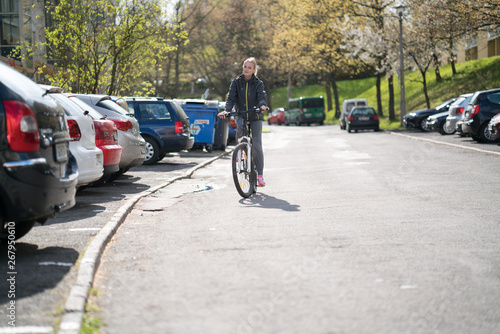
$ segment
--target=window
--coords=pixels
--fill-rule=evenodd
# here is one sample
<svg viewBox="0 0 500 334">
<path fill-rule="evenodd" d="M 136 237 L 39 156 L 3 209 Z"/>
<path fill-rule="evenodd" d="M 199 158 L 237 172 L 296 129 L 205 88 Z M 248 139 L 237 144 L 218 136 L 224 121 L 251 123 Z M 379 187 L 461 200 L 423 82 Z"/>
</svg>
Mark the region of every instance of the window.
<svg viewBox="0 0 500 334">
<path fill-rule="evenodd" d="M 21 37 L 20 35 L 19 6 L 19 0 L 2 0 L 0 3 L 0 56 L 8 57 L 15 47 L 20 44 Z"/>
<path fill-rule="evenodd" d="M 491 103 L 496 104 L 500 104 L 500 92 L 494 92 L 496 93 L 492 93 L 488 95 L 487 96 L 487 100 Z"/>
<path fill-rule="evenodd" d="M 324 105 L 324 100 L 320 98 L 316 98 L 318 99 L 304 99 L 303 102 L 303 107 L 306 108 L 322 108 Z"/>
<path fill-rule="evenodd" d="M 171 120 L 171 115 L 168 110 L 166 105 L 162 103 L 158 103 L 152 104 L 141 103 L 139 106 L 139 112 L 141 120 Z"/>
</svg>

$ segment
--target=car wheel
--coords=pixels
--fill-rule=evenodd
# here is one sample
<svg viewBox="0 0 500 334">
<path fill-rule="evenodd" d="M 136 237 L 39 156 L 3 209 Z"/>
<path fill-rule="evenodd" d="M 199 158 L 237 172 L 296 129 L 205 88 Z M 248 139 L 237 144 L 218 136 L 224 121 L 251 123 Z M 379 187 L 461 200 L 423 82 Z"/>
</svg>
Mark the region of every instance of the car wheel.
<svg viewBox="0 0 500 334">
<path fill-rule="evenodd" d="M 351 129 L 349 125 L 347 125 L 346 128 L 348 133 L 351 133 Z"/>
<path fill-rule="evenodd" d="M 158 161 L 160 161 L 164 159 L 166 155 L 167 154 L 159 154 L 157 162 Z"/>
<path fill-rule="evenodd" d="M 283 123 L 279 120 L 278 119 L 277 123 L 280 127 L 282 124 Z"/>
<path fill-rule="evenodd" d="M 442 121 L 439 127 L 439 133 L 443 135 L 450 135 L 454 133 L 455 133 L 455 129 L 452 128 L 448 126 L 446 121 Z"/>
<path fill-rule="evenodd" d="M 146 153 L 145 158 L 143 164 L 146 165 L 150 165 L 154 164 L 158 161 L 159 155 L 159 147 L 155 140 L 149 137 L 145 137 L 146 145 Z"/>
<path fill-rule="evenodd" d="M 496 140 L 488 129 L 488 122 L 486 122 L 480 127 L 479 132 L 479 141 L 481 142 L 488 143 L 492 143 L 496 141 Z"/>
<path fill-rule="evenodd" d="M 268 120 L 268 125 L 271 125 L 271 123 L 269 119 Z"/>
<path fill-rule="evenodd" d="M 419 123 L 419 127 L 422 131 L 427 132 L 430 130 L 427 127 L 426 118 L 422 118 L 424 119 L 421 119 Z"/>
</svg>

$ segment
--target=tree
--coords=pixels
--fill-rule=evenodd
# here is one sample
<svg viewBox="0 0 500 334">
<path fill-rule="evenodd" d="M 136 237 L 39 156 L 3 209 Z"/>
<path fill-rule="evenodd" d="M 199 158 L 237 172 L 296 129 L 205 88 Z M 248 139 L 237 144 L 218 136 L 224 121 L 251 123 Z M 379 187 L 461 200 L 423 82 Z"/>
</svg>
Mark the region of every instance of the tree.
<svg viewBox="0 0 500 334">
<path fill-rule="evenodd" d="M 89 2 L 82 0 L 62 0 L 48 4 L 45 15 L 49 23 L 45 29 L 45 40 L 35 47 L 47 50 L 44 68 L 40 70 L 51 84 L 60 86 L 67 90 L 85 93 L 101 93 L 114 94 L 136 92 L 145 88 L 137 84 L 149 68 L 148 64 L 154 64 L 174 49 L 163 42 L 172 36 L 177 28 L 175 24 L 167 25 L 162 24 L 163 14 L 160 0 L 98 0 Z M 33 51 L 21 46 L 19 50 L 26 50 L 22 56 L 28 58 Z M 176 37 L 183 38 L 182 32 L 177 32 Z"/>
<path fill-rule="evenodd" d="M 388 10 L 395 5 L 395 0 L 372 0 L 370 1 L 353 1 L 353 6 L 351 6 L 346 20 L 344 23 L 345 46 L 353 57 L 360 60 L 371 69 L 377 79 L 376 83 L 377 95 L 377 111 L 380 116 L 383 116 L 383 112 L 381 96 L 381 79 L 384 75 L 388 76 L 389 89 L 391 98 L 389 102 L 389 119 L 395 120 L 394 102 L 393 73 L 392 67 L 394 56 L 392 49 L 388 47 L 390 43 L 393 39 L 390 34 L 390 30 L 386 29 L 386 18 L 393 16 Z"/>
</svg>

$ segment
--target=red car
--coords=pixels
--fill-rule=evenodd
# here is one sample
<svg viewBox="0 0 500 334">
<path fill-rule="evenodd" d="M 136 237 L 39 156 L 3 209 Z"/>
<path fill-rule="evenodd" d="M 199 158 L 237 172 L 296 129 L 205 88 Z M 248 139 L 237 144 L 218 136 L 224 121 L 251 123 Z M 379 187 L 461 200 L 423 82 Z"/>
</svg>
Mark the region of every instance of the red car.
<svg viewBox="0 0 500 334">
<path fill-rule="evenodd" d="M 271 114 L 268 117 L 268 123 L 269 125 L 274 124 L 282 125 L 285 121 L 285 112 L 284 108 L 278 108 L 274 110 L 273 110 Z"/>
</svg>

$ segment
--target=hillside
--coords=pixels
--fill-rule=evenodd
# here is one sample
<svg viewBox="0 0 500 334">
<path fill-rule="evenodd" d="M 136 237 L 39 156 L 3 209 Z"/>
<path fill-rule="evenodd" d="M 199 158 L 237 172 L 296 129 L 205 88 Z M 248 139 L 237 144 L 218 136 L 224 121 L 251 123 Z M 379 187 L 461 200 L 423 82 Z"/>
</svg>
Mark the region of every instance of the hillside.
<svg viewBox="0 0 500 334">
<path fill-rule="evenodd" d="M 434 70 L 429 70 L 426 76 L 431 108 L 448 99 L 466 93 L 500 87 L 500 56 L 456 64 L 457 74 L 452 77 L 452 70 L 450 65 L 443 66 L 440 70 L 442 78 L 441 82 L 436 82 Z M 341 104 L 344 99 L 353 98 L 366 98 L 371 106 L 376 106 L 376 95 L 375 78 L 367 78 L 369 79 L 350 80 L 338 82 L 339 98 Z M 416 110 L 426 108 L 422 82 L 420 72 L 405 72 L 407 113 Z M 399 111 L 400 95 L 399 84 L 396 77 L 394 81 L 396 118 L 395 122 L 390 123 L 388 119 L 388 87 L 386 79 L 382 83 L 382 100 L 384 115 L 381 121 L 381 128 L 399 128 Z M 319 84 L 302 87 L 292 87 L 292 97 L 309 96 L 325 96 L 325 88 Z M 287 101 L 287 87 L 282 87 L 272 93 L 272 108 L 286 107 Z M 327 111 L 327 123 L 335 123 L 339 121 L 334 118 L 334 111 Z"/>
</svg>

